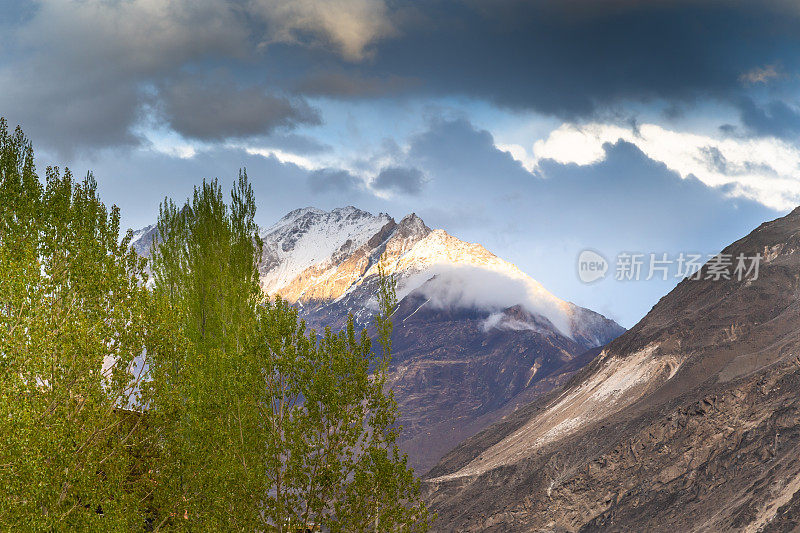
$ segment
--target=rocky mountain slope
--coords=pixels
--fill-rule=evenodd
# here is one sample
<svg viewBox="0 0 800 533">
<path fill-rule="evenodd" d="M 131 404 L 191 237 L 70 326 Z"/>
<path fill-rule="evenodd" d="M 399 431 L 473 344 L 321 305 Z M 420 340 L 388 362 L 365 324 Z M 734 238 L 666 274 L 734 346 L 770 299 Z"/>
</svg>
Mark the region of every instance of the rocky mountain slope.
<svg viewBox="0 0 800 533">
<path fill-rule="evenodd" d="M 796 531 L 800 526 L 800 232 L 800 208 L 785 217 L 763 225 L 721 252 L 732 256 L 762 254 L 758 278 L 684 280 L 664 298 L 635 327 L 608 345 L 592 363 L 577 373 L 565 387 L 542 397 L 461 444 L 429 472 L 426 487 L 428 501 L 439 514 L 438 530 L 449 531 Z M 708 275 L 710 264 L 705 265 L 701 278 Z"/>
<path fill-rule="evenodd" d="M 374 313 L 378 261 L 385 256 L 387 269 L 398 282 L 399 307 L 394 316 L 394 356 L 390 369 L 390 382 L 399 403 L 403 428 L 400 445 L 418 470 L 425 471 L 453 446 L 527 402 L 561 384 L 590 360 L 582 354 L 613 339 L 625 330 L 609 319 L 556 297 L 513 265 L 492 254 L 480 245 L 462 241 L 441 230 L 432 230 L 414 213 L 397 222 L 386 214 L 376 215 L 349 206 L 328 212 L 313 208 L 293 210 L 272 226 L 261 231 L 264 247 L 259 267 L 264 292 L 282 297 L 301 307 L 303 317 L 311 327 L 341 326 L 352 312 L 360 326 L 368 326 Z M 156 232 L 152 227 L 138 232 L 134 245 L 145 256 Z"/>
</svg>

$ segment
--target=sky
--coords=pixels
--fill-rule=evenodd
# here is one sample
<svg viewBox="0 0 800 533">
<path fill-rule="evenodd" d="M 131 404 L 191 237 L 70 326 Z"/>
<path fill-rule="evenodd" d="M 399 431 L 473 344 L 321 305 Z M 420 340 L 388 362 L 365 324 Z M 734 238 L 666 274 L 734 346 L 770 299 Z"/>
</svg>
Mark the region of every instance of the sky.
<svg viewBox="0 0 800 533">
<path fill-rule="evenodd" d="M 311 206 L 327 209 L 349 205 L 399 218 L 414 211 L 430 226 L 483 246 L 517 265 L 558 296 L 600 312 L 630 328 L 679 280 L 617 281 L 612 271 L 621 253 L 713 254 L 765 221 L 783 216 L 800 202 L 800 5 L 795 0 L 464 0 L 5 0 L 0 16 L 0 115 L 22 128 L 34 144 L 40 169 L 49 164 L 70 167 L 76 175 L 93 172 L 105 201 L 121 206 L 124 224 L 135 229 L 153 222 L 165 195 L 182 201 L 203 177 L 230 183 L 244 166 L 257 192 L 258 222 L 266 227 L 294 208 Z M 586 248 L 602 254 L 611 264 L 610 276 L 589 285 L 577 278 L 577 257 Z"/>
</svg>

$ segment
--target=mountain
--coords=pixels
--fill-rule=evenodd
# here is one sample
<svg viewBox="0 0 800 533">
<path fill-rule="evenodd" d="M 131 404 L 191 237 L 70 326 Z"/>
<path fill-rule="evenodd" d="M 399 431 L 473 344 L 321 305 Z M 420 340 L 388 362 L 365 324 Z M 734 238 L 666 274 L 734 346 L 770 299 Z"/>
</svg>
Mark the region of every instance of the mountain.
<svg viewBox="0 0 800 533">
<path fill-rule="evenodd" d="M 311 328 L 342 327 L 352 312 L 359 326 L 368 326 L 376 309 L 377 265 L 383 255 L 387 271 L 397 279 L 399 307 L 394 315 L 393 358 L 388 379 L 400 407 L 402 430 L 400 445 L 419 472 L 427 470 L 452 447 L 522 405 L 560 385 L 590 360 L 584 353 L 611 340 L 625 330 L 603 316 L 555 297 L 535 280 L 478 244 L 464 242 L 439 229 L 431 229 L 415 214 L 406 215 L 399 223 L 386 214 L 374 215 L 351 206 L 325 211 L 311 207 L 294 210 L 260 233 L 264 246 L 259 268 L 262 288 L 267 294 L 279 296 L 297 305 Z M 156 231 L 152 227 L 138 232 L 133 247 L 146 256 Z"/>
<path fill-rule="evenodd" d="M 800 207 L 787 216 L 765 224 L 725 249 L 720 257 L 762 254 L 758 277 L 711 280 L 712 260 L 704 266 L 700 280 L 684 280 L 659 302 L 636 326 L 609 344 L 563 388 L 543 396 L 459 445 L 428 473 L 425 488 L 429 502 L 439 514 L 438 529 L 449 531 L 794 531 L 800 528 L 800 311 Z"/>
<path fill-rule="evenodd" d="M 151 248 L 153 247 L 158 234 L 157 228 L 155 224 L 152 224 L 140 229 L 133 231 L 131 245 L 136 252 L 143 257 L 150 257 Z"/>
<path fill-rule="evenodd" d="M 549 321 L 559 332 L 586 347 L 601 345 L 622 332 L 620 327 L 598 314 L 557 298 L 512 264 L 497 257 L 478 244 L 464 242 L 439 229 L 431 231 L 416 214 L 407 215 L 398 224 L 386 214 L 373 215 L 352 206 L 327 212 L 313 208 L 298 209 L 289 213 L 274 225 L 261 232 L 264 248 L 260 267 L 262 286 L 267 294 L 275 294 L 302 305 L 312 317 L 315 309 L 325 309 L 326 320 L 338 308 L 369 310 L 367 302 L 373 295 L 378 261 L 385 253 L 387 270 L 398 279 L 399 300 L 413 292 L 428 294 L 433 300 L 432 305 L 500 310 L 509 302 L 524 304 Z M 361 312 L 356 318 L 369 318 Z"/>
</svg>

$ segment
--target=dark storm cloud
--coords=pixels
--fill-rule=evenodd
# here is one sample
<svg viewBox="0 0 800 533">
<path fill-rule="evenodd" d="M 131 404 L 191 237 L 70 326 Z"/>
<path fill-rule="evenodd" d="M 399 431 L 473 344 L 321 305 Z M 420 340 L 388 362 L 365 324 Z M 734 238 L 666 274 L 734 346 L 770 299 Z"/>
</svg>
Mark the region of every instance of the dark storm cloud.
<svg viewBox="0 0 800 533">
<path fill-rule="evenodd" d="M 372 183 L 372 187 L 378 190 L 415 195 L 420 193 L 425 180 L 424 174 L 419 170 L 415 168 L 401 167 L 388 167 L 381 170 Z"/>
<path fill-rule="evenodd" d="M 346 99 L 383 96 L 400 93 L 413 88 L 419 84 L 416 80 L 406 79 L 391 75 L 380 77 L 370 77 L 343 70 L 317 72 L 309 75 L 299 80 L 294 87 L 297 92 L 310 96 L 331 96 Z"/>
<path fill-rule="evenodd" d="M 391 75 L 417 82 L 411 92 L 442 95 L 461 94 L 483 98 L 502 104 L 570 117 L 590 114 L 624 100 L 662 99 L 688 101 L 701 97 L 728 98 L 742 90 L 741 75 L 768 62 L 779 62 L 789 70 L 797 69 L 800 35 L 797 31 L 800 11 L 795 4 L 774 2 L 686 1 L 618 2 L 502 0 L 491 2 L 446 0 L 409 5 L 401 10 L 401 36 L 378 42 L 373 61 L 348 67 L 354 81 L 364 76 Z M 343 76 L 340 71 L 329 83 L 329 95 L 340 96 Z M 323 81 L 317 78 L 314 93 L 324 92 Z"/>
<path fill-rule="evenodd" d="M 174 0 L 168 3 L 133 0 L 124 2 L 39 0 L 25 2 L 24 15 L 11 31 L 2 32 L 0 54 L 0 112 L 19 124 L 40 143 L 65 154 L 84 149 L 97 150 L 105 147 L 138 144 L 142 140 L 135 134 L 136 126 L 143 121 L 154 83 L 173 77 L 184 67 L 208 57 L 242 56 L 246 48 L 239 18 L 232 6 L 217 5 L 211 0 Z"/>
<path fill-rule="evenodd" d="M 752 134 L 767 136 L 773 136 L 781 138 L 796 137 L 800 134 L 800 109 L 779 100 L 773 100 L 762 106 L 757 105 L 752 99 L 744 98 L 739 103 L 742 123 Z"/>
<path fill-rule="evenodd" d="M 736 99 L 754 88 L 751 80 L 769 77 L 769 65 L 780 65 L 781 73 L 798 71 L 800 8 L 791 1 L 743 2 L 728 0 L 595 1 L 591 0 L 433 0 L 429 2 L 362 0 L 337 3 L 217 0 L 128 1 L 124 2 L 43 0 L 26 2 L 16 8 L 17 15 L 8 19 L 15 30 L 0 35 L 0 110 L 43 142 L 59 148 L 138 144 L 137 125 L 145 124 L 153 97 L 174 129 L 192 138 L 214 140 L 254 135 L 317 121 L 317 117 L 302 98 L 321 95 L 349 99 L 449 96 L 475 97 L 502 105 L 573 118 L 616 109 L 619 104 L 656 98 L 685 103 L 700 98 Z M 211 81 L 206 88 L 177 80 L 184 73 Z M 765 109 L 766 120 L 776 122 L 772 109 Z M 749 119 L 757 128 L 765 117 L 754 116 Z M 795 126 L 784 125 L 780 131 L 791 132 Z M 222 80 L 223 70 L 232 82 Z"/>
<path fill-rule="evenodd" d="M 261 88 L 253 87 L 241 88 L 229 83 L 220 83 L 212 80 L 185 78 L 166 85 L 160 92 L 160 102 L 166 120 L 174 130 L 186 137 L 204 140 L 218 140 L 247 137 L 269 133 L 278 128 L 291 128 L 299 124 L 320 124 L 319 114 L 303 101 L 267 94 Z"/>
<path fill-rule="evenodd" d="M 12 125 L 20 124 L 26 133 L 37 142 L 66 154 L 72 153 L 75 149 L 100 148 L 111 146 L 135 146 L 142 141 L 131 128 L 141 117 L 141 96 L 134 86 L 91 77 L 67 83 L 49 83 L 41 79 L 43 69 L 26 67 L 15 73 L 4 73 L 0 66 L 0 114 L 6 117 Z"/>
</svg>

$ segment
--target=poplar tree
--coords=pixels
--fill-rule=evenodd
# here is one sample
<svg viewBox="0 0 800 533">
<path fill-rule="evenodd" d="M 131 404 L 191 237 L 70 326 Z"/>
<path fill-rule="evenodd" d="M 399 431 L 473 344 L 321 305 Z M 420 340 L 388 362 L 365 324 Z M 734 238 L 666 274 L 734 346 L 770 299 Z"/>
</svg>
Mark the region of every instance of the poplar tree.
<svg viewBox="0 0 800 533">
<path fill-rule="evenodd" d="M 333 532 L 382 531 L 426 531 L 429 525 L 428 510 L 419 498 L 419 484 L 397 446 L 397 406 L 391 393 L 386 391 L 386 373 L 390 359 L 392 322 L 390 317 L 396 306 L 394 281 L 380 267 L 378 281 L 379 313 L 376 318 L 375 328 L 380 350 L 376 352 L 367 331 L 356 332 L 351 314 L 344 331 L 334 332 L 328 327 L 319 337 L 314 331 L 307 332 L 295 309 L 280 299 L 266 304 L 260 312 L 255 350 L 257 366 L 264 369 L 260 400 L 267 447 L 263 459 L 266 472 L 265 526 L 282 532 L 307 531 L 318 527 Z"/>
<path fill-rule="evenodd" d="M 159 482 L 161 523 L 174 528 L 292 531 L 322 527 L 332 531 L 424 530 L 428 523 L 427 509 L 419 500 L 419 485 L 395 443 L 398 431 L 396 402 L 385 388 L 391 349 L 391 314 L 396 304 L 393 281 L 380 270 L 379 285 L 380 312 L 376 320 L 377 352 L 366 330 L 357 334 L 351 317 L 344 331 L 308 332 L 295 309 L 284 301 L 266 299 L 259 290 L 257 264 L 262 249 L 254 220 L 255 204 L 246 173 L 241 172 L 227 207 L 217 181 L 204 181 L 187 203 L 180 207 L 170 200 L 162 202 L 158 226 L 160 237 L 152 260 L 157 296 L 168 300 L 181 319 L 188 345 L 172 354 L 162 351 L 159 360 L 150 359 L 152 399 L 149 412 L 156 427 L 166 427 Z"/>
<path fill-rule="evenodd" d="M 43 184 L 35 172 L 32 147 L 19 129 L 9 134 L 6 121 L 0 118 L 0 530 L 122 530 L 143 528 L 143 478 L 131 451 L 142 445 L 141 417 L 129 407 L 136 399 L 141 378 L 141 357 L 147 346 L 157 351 L 155 316 L 150 307 L 143 262 L 128 246 L 131 234 L 120 240 L 118 208 L 107 209 L 97 196 L 97 185 L 91 175 L 77 182 L 68 170 L 47 167 Z"/>
<path fill-rule="evenodd" d="M 161 511 L 156 525 L 174 528 L 217 530 L 251 530 L 262 498 L 251 483 L 263 476 L 248 464 L 258 445 L 255 439 L 255 405 L 247 385 L 253 381 L 248 374 L 255 372 L 247 356 L 248 339 L 255 327 L 256 307 L 261 297 L 256 262 L 260 254 L 260 242 L 254 221 L 255 201 L 246 173 L 241 171 L 232 191 L 229 205 L 225 202 L 218 180 L 205 181 L 195 189 L 192 198 L 180 207 L 168 198 L 162 203 L 158 223 L 159 240 L 154 251 L 152 267 L 155 280 L 155 297 L 169 306 L 178 319 L 185 341 L 181 349 L 147 359 L 152 380 L 148 382 L 148 413 L 154 427 L 163 433 L 159 462 L 155 507 Z"/>
</svg>

